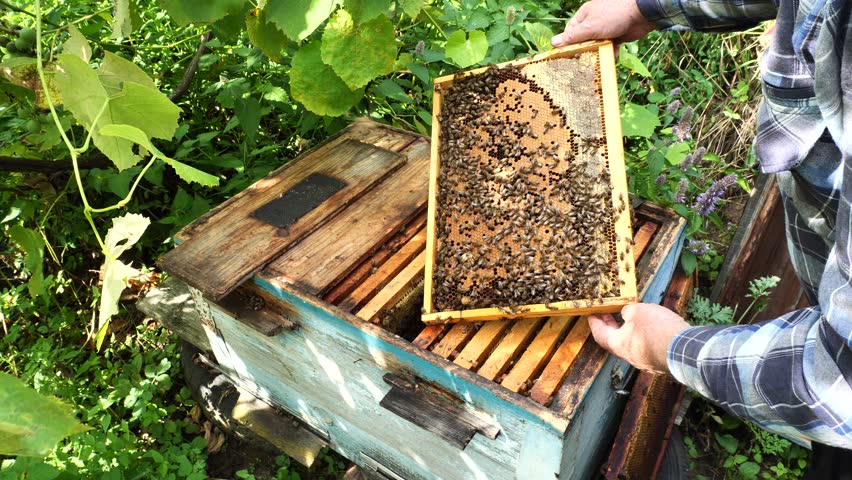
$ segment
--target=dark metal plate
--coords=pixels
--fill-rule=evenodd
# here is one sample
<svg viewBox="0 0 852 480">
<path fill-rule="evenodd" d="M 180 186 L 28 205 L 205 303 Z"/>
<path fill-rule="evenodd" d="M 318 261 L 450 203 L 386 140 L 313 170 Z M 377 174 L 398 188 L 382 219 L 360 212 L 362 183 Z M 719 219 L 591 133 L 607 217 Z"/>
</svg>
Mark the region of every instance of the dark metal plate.
<svg viewBox="0 0 852 480">
<path fill-rule="evenodd" d="M 346 183 L 338 179 L 318 173 L 312 173 L 276 199 L 255 210 L 250 216 L 279 228 L 292 226 L 300 218 L 321 204 L 330 197 L 345 187 Z"/>
</svg>

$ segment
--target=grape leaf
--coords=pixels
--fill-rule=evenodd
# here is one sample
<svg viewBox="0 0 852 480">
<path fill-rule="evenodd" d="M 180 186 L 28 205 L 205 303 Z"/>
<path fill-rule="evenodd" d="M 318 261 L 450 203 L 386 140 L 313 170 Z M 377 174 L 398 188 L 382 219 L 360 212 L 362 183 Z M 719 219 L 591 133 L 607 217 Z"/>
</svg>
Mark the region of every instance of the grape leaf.
<svg viewBox="0 0 852 480">
<path fill-rule="evenodd" d="M 366 22 L 382 15 L 388 15 L 390 4 L 387 0 L 345 0 L 344 5 L 347 11 L 352 17 L 356 24 L 360 24 Z"/>
<path fill-rule="evenodd" d="M 25 255 L 24 265 L 30 273 L 30 278 L 28 282 L 28 289 L 30 296 L 34 298 L 41 294 L 43 289 L 43 256 L 44 242 L 42 238 L 36 231 L 17 225 L 13 225 L 8 230 L 8 235 L 21 249 Z"/>
<path fill-rule="evenodd" d="M 446 57 L 454 62 L 461 67 L 464 68 L 471 66 L 481 61 L 485 58 L 488 47 L 488 41 L 485 34 L 481 31 L 477 30 L 473 30 L 466 36 L 464 30 L 457 30 L 448 36 L 445 51 Z"/>
<path fill-rule="evenodd" d="M 99 311 L 99 331 L 97 341 L 97 348 L 100 349 L 108 322 L 112 316 L 118 312 L 118 301 L 128 278 L 136 274 L 137 270 L 117 259 L 119 256 L 138 241 L 150 223 L 150 219 L 138 214 L 128 213 L 121 217 L 113 218 L 113 224 L 104 238 L 105 247 L 109 253 L 106 257 L 104 265 L 104 272 Z"/>
<path fill-rule="evenodd" d="M 174 0 L 157 0 L 161 5 L 169 14 L 172 19 L 181 26 L 185 26 L 192 23 L 211 23 L 239 10 L 245 2 L 245 0 L 212 0 L 196 1 Z"/>
<path fill-rule="evenodd" d="M 621 114 L 622 132 L 623 136 L 636 136 L 645 138 L 649 138 L 654 133 L 654 129 L 660 126 L 660 122 L 657 116 L 644 107 L 633 103 L 627 103 L 622 109 Z"/>
<path fill-rule="evenodd" d="M 157 156 L 173 168 L 178 176 L 185 181 L 198 183 L 204 186 L 214 186 L 219 184 L 219 178 L 168 157 L 156 148 L 150 141 L 144 131 L 130 125 L 114 124 L 104 126 L 100 130 L 100 135 L 121 138 L 140 145 Z"/>
<path fill-rule="evenodd" d="M 110 87 L 105 86 L 100 77 L 86 62 L 74 55 L 59 54 L 59 67 L 54 77 L 62 97 L 65 108 L 70 111 L 78 122 L 88 129 L 93 131 L 92 136 L 95 145 L 114 162 L 120 171 L 137 163 L 141 157 L 133 153 L 132 145 L 128 140 L 118 137 L 105 137 L 100 135 L 100 127 L 113 123 L 126 124 L 139 128 L 149 137 L 170 139 L 175 131 L 180 111 L 166 96 L 151 86 L 153 82 L 137 67 L 131 68 L 126 61 L 110 55 L 105 56 L 105 64 L 102 68 L 103 77 Z M 120 85 L 121 90 L 109 96 L 107 88 L 114 89 Z M 106 102 L 106 107 L 95 126 L 94 122 Z M 129 81 L 126 77 L 144 81 L 145 85 Z"/>
<path fill-rule="evenodd" d="M 70 35 L 63 45 L 62 51 L 69 54 L 73 54 L 81 58 L 84 62 L 88 62 L 90 59 L 92 54 L 92 50 L 87 40 L 74 25 L 69 25 L 68 30 Z"/>
<path fill-rule="evenodd" d="M 347 10 L 338 10 L 335 16 L 325 28 L 322 38 L 321 54 L 323 62 L 331 66 L 335 73 L 352 89 L 364 86 L 376 77 L 389 73 L 393 70 L 396 53 L 396 43 L 393 25 L 389 19 L 383 16 L 357 26 Z"/>
<path fill-rule="evenodd" d="M 363 97 L 364 89 L 350 89 L 321 58 L 321 47 L 319 41 L 314 41 L 301 47 L 291 60 L 290 81 L 290 92 L 292 97 L 301 103 L 309 110 L 319 115 L 338 116 L 345 113 Z"/>
<path fill-rule="evenodd" d="M 14 376 L 0 372 L 0 454 L 15 456 L 45 456 L 62 439 L 70 435 L 87 431 L 90 427 L 83 425 L 73 416 L 72 407 L 51 396 L 42 395 Z"/>
<path fill-rule="evenodd" d="M 110 52 L 106 51 L 100 67 L 97 71 L 100 80 L 109 95 L 113 95 L 121 91 L 121 83 L 125 81 L 133 82 L 147 87 L 152 89 L 156 89 L 154 82 L 140 67 L 129 61 Z"/>
<path fill-rule="evenodd" d="M 408 15 L 413 18 L 417 17 L 424 4 L 424 0 L 400 0 L 400 5 L 404 13 Z"/>
<path fill-rule="evenodd" d="M 290 38 L 295 41 L 302 41 L 330 16 L 338 0 L 268 0 L 264 9 L 266 11 L 268 20 L 275 24 Z"/>
<path fill-rule="evenodd" d="M 532 23 L 526 22 L 525 24 L 527 32 L 530 36 L 537 48 L 539 52 L 544 52 L 553 48 L 550 41 L 554 34 L 552 30 L 549 27 L 542 23 Z"/>
<path fill-rule="evenodd" d="M 281 57 L 281 51 L 286 44 L 287 40 L 283 33 L 276 27 L 267 20 L 264 11 L 259 9 L 252 9 L 247 12 L 245 17 L 246 29 L 249 38 L 254 46 L 258 48 L 271 60 L 277 62 Z"/>
</svg>

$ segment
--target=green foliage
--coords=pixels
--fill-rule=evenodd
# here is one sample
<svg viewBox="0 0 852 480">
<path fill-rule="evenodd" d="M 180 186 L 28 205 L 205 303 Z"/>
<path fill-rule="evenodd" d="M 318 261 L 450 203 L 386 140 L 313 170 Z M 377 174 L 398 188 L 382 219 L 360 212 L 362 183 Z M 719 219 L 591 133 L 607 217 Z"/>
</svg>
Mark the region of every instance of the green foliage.
<svg viewBox="0 0 852 480">
<path fill-rule="evenodd" d="M 71 407 L 52 397 L 40 394 L 13 376 L 0 372 L 0 454 L 20 456 L 44 456 L 55 446 L 58 441 L 70 435 L 83 432 L 89 429 L 74 418 L 71 412 Z"/>
<path fill-rule="evenodd" d="M 41 294 L 44 280 L 43 267 L 43 257 L 44 243 L 38 232 L 20 225 L 12 225 L 6 232 L 11 240 L 19 246 L 25 255 L 24 268 L 31 273 L 28 283 L 28 289 L 31 296 L 35 297 Z"/>
<path fill-rule="evenodd" d="M 457 30 L 448 36 L 446 47 L 446 57 L 451 60 L 461 67 L 464 68 L 474 65 L 480 62 L 485 58 L 488 48 L 488 41 L 484 32 L 475 29 L 466 34 L 463 30 Z"/>
<path fill-rule="evenodd" d="M 331 67 L 338 76 L 352 89 L 361 88 L 375 78 L 391 72 L 394 66 L 396 55 L 395 37 L 393 25 L 387 17 L 382 16 L 356 25 L 348 11 L 340 9 L 329 23 L 322 36 L 321 53 L 322 61 Z M 361 60 L 353 62 L 353 58 Z"/>
<path fill-rule="evenodd" d="M 322 115 L 339 116 L 346 112 L 360 100 L 364 93 L 364 88 L 351 89 L 336 75 L 332 68 L 322 61 L 321 48 L 320 42 L 314 41 L 303 46 L 293 57 L 290 75 L 290 82 L 291 94 L 294 99 L 302 103 L 309 109 Z"/>
<path fill-rule="evenodd" d="M 698 399 L 691 410 L 695 412 L 687 417 L 684 426 L 689 433 L 684 440 L 690 460 L 690 468 L 691 478 L 702 479 L 716 478 L 745 480 L 760 479 L 769 479 L 792 480 L 800 478 L 807 465 L 809 454 L 808 450 L 785 439 L 760 428 L 753 424 L 723 412 L 720 408 Z"/>
<path fill-rule="evenodd" d="M 771 292 L 780 282 L 780 278 L 775 276 L 755 278 L 749 284 L 749 292 L 745 297 L 753 299 L 741 314 L 737 315 L 738 305 L 733 307 L 720 305 L 699 294 L 697 288 L 688 306 L 687 317 L 693 325 L 713 325 L 746 324 L 753 322 L 756 317 L 766 309 Z"/>
</svg>

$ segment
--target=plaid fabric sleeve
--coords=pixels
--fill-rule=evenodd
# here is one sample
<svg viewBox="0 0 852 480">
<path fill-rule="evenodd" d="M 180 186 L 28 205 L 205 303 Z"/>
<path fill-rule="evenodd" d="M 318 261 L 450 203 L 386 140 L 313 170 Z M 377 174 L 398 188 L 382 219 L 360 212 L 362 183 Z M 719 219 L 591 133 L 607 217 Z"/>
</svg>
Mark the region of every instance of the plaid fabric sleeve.
<svg viewBox="0 0 852 480">
<path fill-rule="evenodd" d="M 832 355 L 842 356 L 842 352 L 826 347 L 825 331 L 831 328 L 818 307 L 793 312 L 775 320 L 749 326 L 694 327 L 677 336 L 669 347 L 668 362 L 671 373 L 679 381 L 718 403 L 735 415 L 752 420 L 765 428 L 790 437 L 814 440 L 839 447 L 852 448 L 852 390 L 844 378 L 842 369 L 851 367 L 845 359 L 842 366 Z"/>
<path fill-rule="evenodd" d="M 777 12 L 777 5 L 772 0 L 732 0 L 726 1 L 710 0 L 636 0 L 640 11 L 646 19 L 654 23 L 661 29 L 687 29 L 699 31 L 721 32 L 747 29 L 762 21 L 774 18 Z"/>
</svg>

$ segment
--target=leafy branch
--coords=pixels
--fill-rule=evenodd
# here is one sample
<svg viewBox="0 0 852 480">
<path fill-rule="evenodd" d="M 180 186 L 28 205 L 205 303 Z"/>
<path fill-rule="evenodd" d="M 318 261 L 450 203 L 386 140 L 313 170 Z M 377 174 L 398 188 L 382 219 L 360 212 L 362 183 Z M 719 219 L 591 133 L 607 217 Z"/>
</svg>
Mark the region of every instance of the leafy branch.
<svg viewBox="0 0 852 480">
<path fill-rule="evenodd" d="M 130 62 L 107 52 L 98 71 L 91 70 L 88 61 L 92 51 L 85 38 L 71 25 L 69 39 L 62 54 L 57 55 L 58 62 L 50 65 L 53 70 L 53 82 L 48 82 L 42 55 L 43 42 L 41 0 L 36 0 L 36 69 L 50 114 L 68 151 L 76 185 L 83 205 L 83 214 L 95 235 L 105 259 L 102 290 L 97 329 L 97 347 L 101 346 L 111 316 L 117 312 L 117 304 L 127 279 L 136 271 L 118 259 L 122 253 L 134 245 L 151 222 L 141 215 L 129 213 L 113 220 L 112 226 L 103 238 L 93 221 L 93 214 L 102 214 L 123 208 L 130 202 L 143 176 L 158 159 L 172 167 L 182 179 L 208 186 L 217 185 L 218 178 L 169 158 L 153 145 L 151 137 L 168 139 L 172 137 L 177 126 L 178 108 L 154 87 L 154 83 L 146 73 Z M 146 155 L 151 156 L 134 181 L 126 196 L 114 204 L 98 208 L 91 206 L 82 181 L 79 156 L 87 151 L 93 143 L 121 170 L 137 163 Z M 54 88 L 58 89 L 64 106 L 87 131 L 86 137 L 81 147 L 76 147 L 63 128 L 52 93 Z M 147 111 L 137 111 L 139 105 L 146 105 Z M 134 153 L 133 146 L 138 146 L 139 153 Z"/>
</svg>

